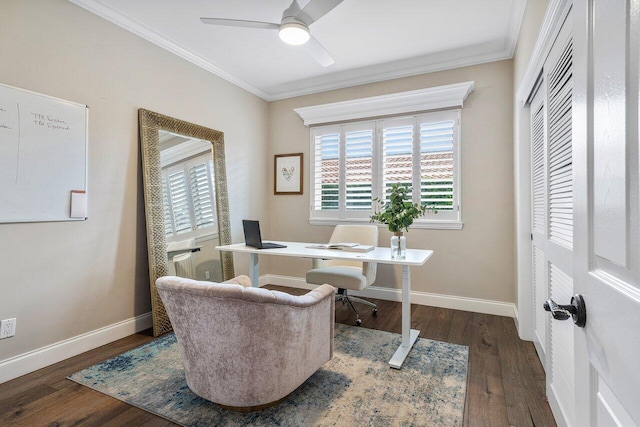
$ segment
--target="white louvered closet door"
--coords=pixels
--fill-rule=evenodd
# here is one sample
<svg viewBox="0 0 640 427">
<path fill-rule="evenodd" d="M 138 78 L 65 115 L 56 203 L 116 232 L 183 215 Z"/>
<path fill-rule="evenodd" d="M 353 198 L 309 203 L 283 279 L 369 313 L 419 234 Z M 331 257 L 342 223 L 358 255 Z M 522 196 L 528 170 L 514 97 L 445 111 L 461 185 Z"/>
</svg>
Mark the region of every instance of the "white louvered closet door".
<svg viewBox="0 0 640 427">
<path fill-rule="evenodd" d="M 534 310 L 534 344 L 543 367 L 546 366 L 546 354 L 549 323 L 548 316 L 542 306 L 549 296 L 547 269 L 545 250 L 547 238 L 547 203 L 546 166 L 547 162 L 546 153 L 547 142 L 546 109 L 546 85 L 543 81 L 530 104 L 531 142 L 531 192 L 532 198 L 531 202 L 532 210 L 531 216 L 532 220 L 531 228 L 532 246 L 532 274 Z"/>
<path fill-rule="evenodd" d="M 552 321 L 550 314 L 543 311 L 541 304 L 548 298 L 565 303 L 573 296 L 573 177 L 572 126 L 573 44 L 571 32 L 571 19 L 569 16 L 560 32 L 544 65 L 543 71 L 542 110 L 532 110 L 532 198 L 533 272 L 535 311 L 535 330 L 545 367 L 548 399 L 555 417 L 559 424 L 575 425 L 574 328 L 573 322 Z M 543 130 L 540 136 L 540 124 Z"/>
</svg>

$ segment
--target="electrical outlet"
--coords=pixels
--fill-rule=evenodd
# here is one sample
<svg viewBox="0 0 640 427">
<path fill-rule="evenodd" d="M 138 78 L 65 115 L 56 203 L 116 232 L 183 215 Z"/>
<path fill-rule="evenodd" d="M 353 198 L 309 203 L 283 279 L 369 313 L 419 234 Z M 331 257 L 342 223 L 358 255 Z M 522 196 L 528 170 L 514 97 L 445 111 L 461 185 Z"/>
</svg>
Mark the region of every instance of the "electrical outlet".
<svg viewBox="0 0 640 427">
<path fill-rule="evenodd" d="M 16 327 L 16 318 L 11 318 L 13 319 L 6 319 L 1 321 L 0 324 L 0 339 L 8 338 L 13 336 L 15 335 Z"/>
<path fill-rule="evenodd" d="M 207 270 L 206 272 L 205 270 L 205 279 L 208 280 L 211 278 L 210 273 L 211 272 Z"/>
</svg>

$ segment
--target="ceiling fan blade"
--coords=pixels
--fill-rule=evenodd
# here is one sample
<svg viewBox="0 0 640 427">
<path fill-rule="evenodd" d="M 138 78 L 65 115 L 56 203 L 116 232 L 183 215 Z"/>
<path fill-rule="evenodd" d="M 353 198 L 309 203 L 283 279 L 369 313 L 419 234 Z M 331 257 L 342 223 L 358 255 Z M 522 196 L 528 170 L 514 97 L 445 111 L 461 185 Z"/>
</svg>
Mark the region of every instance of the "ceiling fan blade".
<svg viewBox="0 0 640 427">
<path fill-rule="evenodd" d="M 304 45 L 309 54 L 319 63 L 324 67 L 327 67 L 335 63 L 334 59 L 331 56 L 318 40 L 311 36 L 308 42 Z"/>
<path fill-rule="evenodd" d="M 316 21 L 328 13 L 332 10 L 344 0 L 311 0 L 302 10 L 298 15 L 298 18 L 305 22 L 308 25 Z"/>
<path fill-rule="evenodd" d="M 266 29 L 280 29 L 280 24 L 265 22 L 258 21 L 240 20 L 233 19 L 213 18 L 206 18 L 202 17 L 204 18 L 200 18 L 201 22 L 205 24 L 228 26 L 237 27 L 251 28 Z"/>
</svg>

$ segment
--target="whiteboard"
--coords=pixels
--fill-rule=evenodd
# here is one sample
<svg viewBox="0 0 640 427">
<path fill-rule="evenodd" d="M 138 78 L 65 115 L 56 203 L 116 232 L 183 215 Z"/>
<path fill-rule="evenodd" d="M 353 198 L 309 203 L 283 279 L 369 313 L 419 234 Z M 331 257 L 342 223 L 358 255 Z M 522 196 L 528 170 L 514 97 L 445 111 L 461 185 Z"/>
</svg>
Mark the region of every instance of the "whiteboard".
<svg viewBox="0 0 640 427">
<path fill-rule="evenodd" d="M 87 106 L 0 84 L 0 222 L 64 221 L 73 220 L 82 220 L 87 218 L 71 218 L 71 191 L 84 192 L 87 188 L 87 174 L 88 110 Z"/>
</svg>

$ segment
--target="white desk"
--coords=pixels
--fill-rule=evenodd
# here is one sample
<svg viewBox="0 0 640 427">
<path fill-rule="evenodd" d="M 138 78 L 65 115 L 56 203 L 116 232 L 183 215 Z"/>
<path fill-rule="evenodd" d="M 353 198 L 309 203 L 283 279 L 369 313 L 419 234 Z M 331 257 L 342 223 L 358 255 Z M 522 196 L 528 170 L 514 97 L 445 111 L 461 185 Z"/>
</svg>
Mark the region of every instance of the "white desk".
<svg viewBox="0 0 640 427">
<path fill-rule="evenodd" d="M 321 259 L 328 259 L 351 260 L 365 262 L 375 262 L 383 264 L 394 264 L 403 266 L 402 286 L 402 343 L 388 363 L 392 368 L 400 369 L 405 359 L 418 337 L 419 331 L 411 329 L 410 278 L 410 266 L 417 266 L 424 265 L 429 258 L 433 255 L 433 251 L 427 250 L 408 249 L 405 259 L 391 259 L 390 248 L 377 247 L 372 251 L 364 253 L 322 249 L 306 248 L 313 243 L 289 242 L 275 242 L 286 245 L 286 248 L 268 249 L 257 249 L 247 246 L 243 243 L 216 247 L 216 250 L 250 254 L 250 276 L 253 287 L 258 287 L 259 271 L 259 264 L 258 255 L 298 257 Z"/>
</svg>

